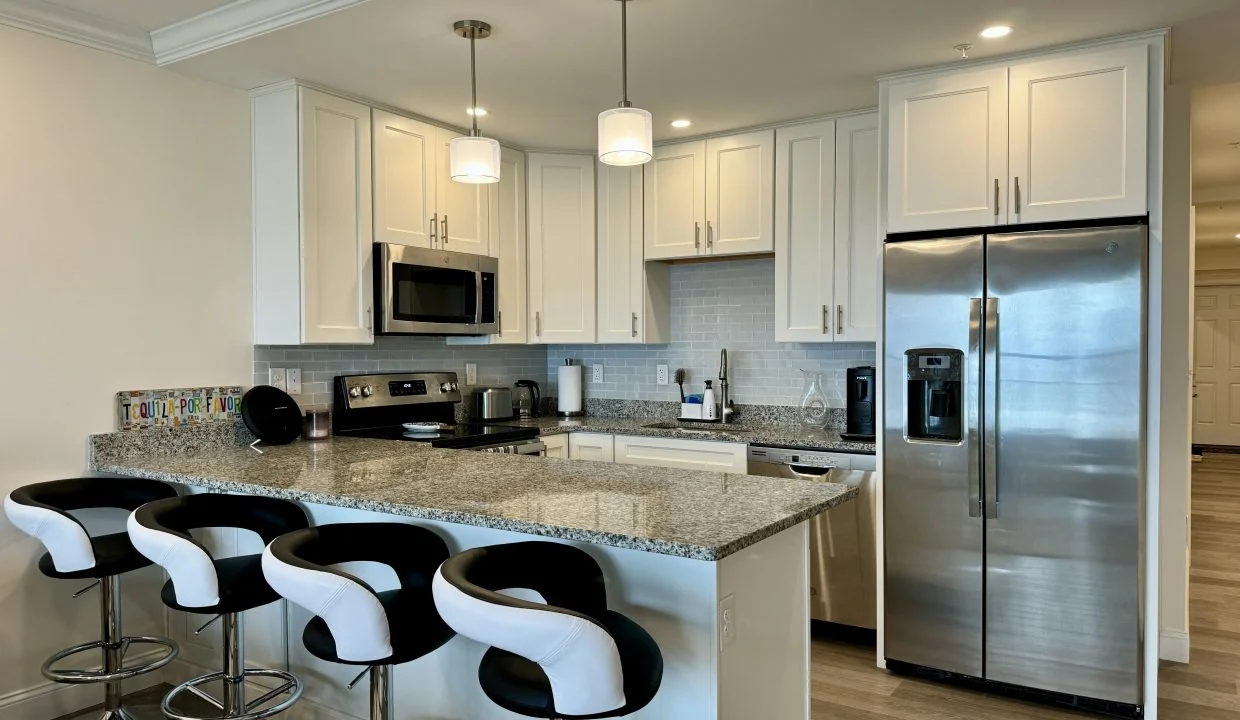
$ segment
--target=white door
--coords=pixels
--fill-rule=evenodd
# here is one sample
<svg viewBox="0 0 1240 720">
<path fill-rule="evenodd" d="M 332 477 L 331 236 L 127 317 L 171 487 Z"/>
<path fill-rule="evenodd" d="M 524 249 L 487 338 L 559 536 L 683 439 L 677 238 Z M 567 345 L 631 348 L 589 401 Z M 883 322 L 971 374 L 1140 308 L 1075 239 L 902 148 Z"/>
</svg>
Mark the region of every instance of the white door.
<svg viewBox="0 0 1240 720">
<path fill-rule="evenodd" d="M 526 205 L 525 188 L 526 178 L 525 155 L 518 151 L 502 148 L 500 181 L 491 187 L 491 245 L 499 260 L 499 315 L 497 322 L 500 332 L 492 338 L 493 342 L 507 344 L 524 344 L 528 340 L 527 323 L 528 253 L 526 231 Z"/>
<path fill-rule="evenodd" d="M 593 343 L 596 338 L 596 268 L 594 163 L 593 156 L 537 153 L 527 155 L 529 205 L 529 310 L 534 333 L 531 342 L 541 344 L 566 343 Z"/>
<path fill-rule="evenodd" d="M 893 81 L 887 88 L 889 148 L 887 190 L 888 233 L 984 226 L 1008 223 L 1005 203 L 1008 148 L 1008 69 L 1002 67 Z"/>
<path fill-rule="evenodd" d="M 881 242 L 879 232 L 879 197 L 880 133 L 877 113 L 839 119 L 836 124 L 835 241 L 835 341 L 840 342 L 876 342 L 879 334 L 879 310 L 880 278 L 878 263 Z"/>
<path fill-rule="evenodd" d="M 1196 320 L 1194 350 L 1195 384 L 1193 444 L 1240 446 L 1240 286 L 1203 287 L 1196 288 L 1195 313 Z"/>
<path fill-rule="evenodd" d="M 646 260 L 688 258 L 700 255 L 703 245 L 703 232 L 706 219 L 705 208 L 706 142 L 691 142 L 654 148 L 654 158 L 645 167 L 645 256 Z"/>
<path fill-rule="evenodd" d="M 490 255 L 489 220 L 490 205 L 489 198 L 491 184 L 472 184 L 452 181 L 450 177 L 450 141 L 458 134 L 440 129 L 437 162 L 437 208 L 439 219 L 439 248 L 450 251 L 486 255 Z"/>
<path fill-rule="evenodd" d="M 373 292 L 372 257 L 373 235 L 372 176 L 372 128 L 370 107 L 301 87 L 300 94 L 302 267 L 303 320 L 302 343 L 369 344 L 373 342 Z"/>
<path fill-rule="evenodd" d="M 1143 215 L 1147 212 L 1148 47 L 1141 46 L 1099 50 L 1016 64 L 1011 67 L 1009 194 L 1010 222 L 1028 223 Z"/>
<path fill-rule="evenodd" d="M 776 168 L 775 197 L 776 315 L 775 340 L 782 342 L 822 342 L 831 340 L 833 331 L 834 265 L 836 154 L 836 123 L 830 120 L 778 129 L 776 139 Z"/>
<path fill-rule="evenodd" d="M 706 144 L 706 253 L 714 255 L 769 253 L 774 251 L 774 201 L 775 133 L 772 129 L 708 140 Z"/>
<path fill-rule="evenodd" d="M 640 330 L 644 263 L 643 254 L 642 202 L 643 182 L 642 167 L 617 167 L 599 163 L 597 167 L 597 184 L 598 269 L 597 278 L 598 318 L 598 343 L 634 343 L 640 341 Z"/>
<path fill-rule="evenodd" d="M 379 110 L 373 110 L 374 169 L 374 241 L 428 248 L 434 246 L 432 238 L 437 238 L 438 229 L 435 217 L 436 191 L 436 144 L 441 130 L 431 125 Z"/>
</svg>

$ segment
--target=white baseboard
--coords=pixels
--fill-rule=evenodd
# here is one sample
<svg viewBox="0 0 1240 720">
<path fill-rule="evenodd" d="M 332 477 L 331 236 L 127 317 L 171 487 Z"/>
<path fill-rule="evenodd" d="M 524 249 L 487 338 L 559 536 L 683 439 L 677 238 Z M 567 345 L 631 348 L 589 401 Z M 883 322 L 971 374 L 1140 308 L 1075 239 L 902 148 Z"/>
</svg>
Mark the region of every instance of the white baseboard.
<svg viewBox="0 0 1240 720">
<path fill-rule="evenodd" d="M 46 720 L 77 711 L 104 702 L 104 689 L 101 683 L 83 684 L 67 684 L 45 681 L 34 686 L 0 696 L 0 716 L 6 720 Z M 163 672 L 156 671 L 124 681 L 124 693 L 140 691 L 164 682 Z M 163 648 L 127 658 L 134 665 L 151 660 L 163 654 Z"/>
<path fill-rule="evenodd" d="M 1189 663 L 1189 651 L 1190 645 L 1188 632 L 1165 630 L 1160 635 L 1159 659 L 1185 664 Z"/>
</svg>

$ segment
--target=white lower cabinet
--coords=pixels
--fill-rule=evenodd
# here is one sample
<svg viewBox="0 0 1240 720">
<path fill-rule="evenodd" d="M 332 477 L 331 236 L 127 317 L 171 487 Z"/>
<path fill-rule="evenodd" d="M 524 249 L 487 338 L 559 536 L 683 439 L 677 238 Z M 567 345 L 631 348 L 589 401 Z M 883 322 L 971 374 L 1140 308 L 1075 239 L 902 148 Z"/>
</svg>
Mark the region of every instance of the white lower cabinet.
<svg viewBox="0 0 1240 720">
<path fill-rule="evenodd" d="M 558 434 L 539 437 L 540 441 L 546 446 L 545 457 L 568 459 L 569 455 L 569 435 L 565 434 Z"/>
<path fill-rule="evenodd" d="M 614 462 L 623 464 L 743 474 L 747 473 L 747 444 L 739 443 L 616 435 L 614 439 Z"/>
<path fill-rule="evenodd" d="M 603 462 L 615 462 L 614 447 L 615 436 L 608 434 L 586 433 L 573 433 L 569 436 L 569 458 L 575 460 L 583 460 Z"/>
</svg>

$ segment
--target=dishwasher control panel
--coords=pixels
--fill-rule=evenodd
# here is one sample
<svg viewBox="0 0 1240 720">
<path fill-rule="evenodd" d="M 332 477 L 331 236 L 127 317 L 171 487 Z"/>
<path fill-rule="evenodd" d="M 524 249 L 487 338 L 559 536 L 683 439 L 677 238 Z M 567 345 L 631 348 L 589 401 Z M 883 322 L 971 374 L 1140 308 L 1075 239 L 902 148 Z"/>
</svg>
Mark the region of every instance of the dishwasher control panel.
<svg viewBox="0 0 1240 720">
<path fill-rule="evenodd" d="M 873 456 L 847 453 L 835 453 L 820 451 L 758 446 L 749 446 L 748 457 L 750 463 L 760 462 L 783 465 L 794 465 L 804 467 L 872 470 L 877 466 Z"/>
</svg>

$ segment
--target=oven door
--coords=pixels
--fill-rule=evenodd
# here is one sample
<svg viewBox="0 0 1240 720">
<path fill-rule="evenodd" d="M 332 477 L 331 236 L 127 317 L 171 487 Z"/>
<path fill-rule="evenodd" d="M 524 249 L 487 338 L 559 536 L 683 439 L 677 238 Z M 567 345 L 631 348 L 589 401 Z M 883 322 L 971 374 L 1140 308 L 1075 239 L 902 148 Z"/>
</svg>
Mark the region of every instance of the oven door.
<svg viewBox="0 0 1240 720">
<path fill-rule="evenodd" d="M 480 335 L 498 332 L 496 317 L 498 260 L 490 257 L 381 243 L 375 245 L 376 263 L 376 305 L 380 308 L 378 328 L 379 334 Z"/>
</svg>

